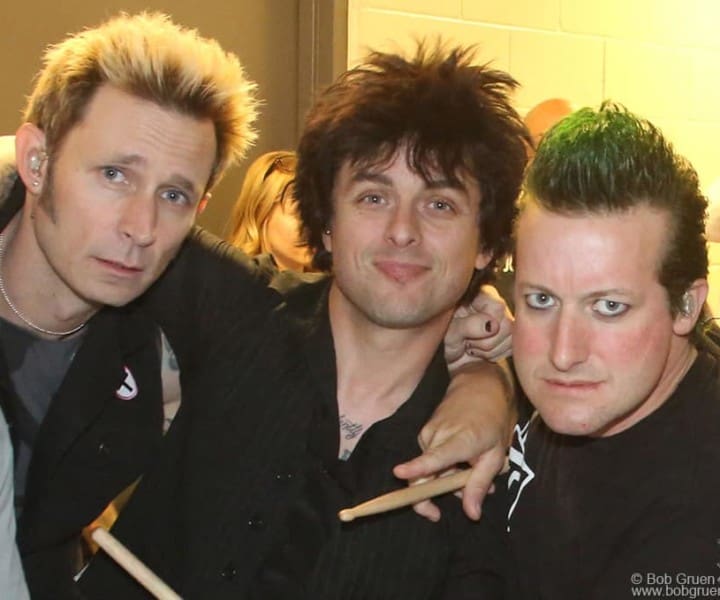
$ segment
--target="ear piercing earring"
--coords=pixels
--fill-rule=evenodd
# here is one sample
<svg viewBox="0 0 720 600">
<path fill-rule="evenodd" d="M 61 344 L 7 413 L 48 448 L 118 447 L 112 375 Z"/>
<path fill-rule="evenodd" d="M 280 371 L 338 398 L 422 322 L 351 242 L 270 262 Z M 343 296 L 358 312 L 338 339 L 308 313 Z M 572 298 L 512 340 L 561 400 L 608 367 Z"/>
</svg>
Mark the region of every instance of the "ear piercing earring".
<svg viewBox="0 0 720 600">
<path fill-rule="evenodd" d="M 34 173 L 39 173 L 42 164 L 42 160 L 40 156 L 34 153 L 30 158 L 30 170 Z"/>
<path fill-rule="evenodd" d="M 47 157 L 46 153 L 44 151 L 38 154 L 32 154 L 29 159 L 30 171 L 37 176 L 40 172 L 43 163 Z"/>
<path fill-rule="evenodd" d="M 32 154 L 29 159 L 29 165 L 30 171 L 35 177 L 39 177 L 42 167 L 43 163 L 47 158 L 45 151 L 38 153 Z M 40 180 L 36 178 L 31 181 L 32 188 L 38 188 L 40 184 Z"/>
<path fill-rule="evenodd" d="M 688 292 L 683 295 L 682 301 L 681 312 L 685 315 L 689 315 L 693 312 L 695 307 L 694 305 L 694 301 L 692 297 Z"/>
</svg>

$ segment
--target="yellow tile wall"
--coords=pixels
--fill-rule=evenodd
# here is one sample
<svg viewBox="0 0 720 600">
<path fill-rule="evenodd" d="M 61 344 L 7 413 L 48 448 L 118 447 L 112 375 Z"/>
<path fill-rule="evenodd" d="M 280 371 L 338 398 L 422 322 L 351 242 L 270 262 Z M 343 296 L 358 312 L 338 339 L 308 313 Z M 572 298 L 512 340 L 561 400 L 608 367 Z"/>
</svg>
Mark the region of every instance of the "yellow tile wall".
<svg viewBox="0 0 720 600">
<path fill-rule="evenodd" d="M 515 97 L 521 114 L 542 99 L 558 96 L 568 98 L 575 106 L 597 105 L 604 97 L 620 101 L 657 124 L 697 169 L 704 189 L 720 177 L 720 6 L 715 0 L 522 0 L 349 0 L 348 61 L 351 66 L 361 59 L 369 48 L 407 50 L 419 36 L 440 35 L 456 43 L 480 45 L 479 60 L 493 60 L 497 67 L 508 71 L 523 85 Z M 711 300 L 716 313 L 720 315 L 720 250 L 713 245 L 711 252 Z"/>
<path fill-rule="evenodd" d="M 708 280 L 709 280 L 708 302 L 715 316 L 720 316 L 720 243 L 708 243 L 710 264 Z"/>
</svg>

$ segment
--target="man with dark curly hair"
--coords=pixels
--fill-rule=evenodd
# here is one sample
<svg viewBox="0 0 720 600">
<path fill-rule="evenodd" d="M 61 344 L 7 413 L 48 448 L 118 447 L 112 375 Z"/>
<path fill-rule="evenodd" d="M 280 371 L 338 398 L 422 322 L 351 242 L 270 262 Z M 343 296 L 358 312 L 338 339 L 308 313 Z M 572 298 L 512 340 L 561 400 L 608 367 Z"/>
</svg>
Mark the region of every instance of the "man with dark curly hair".
<svg viewBox="0 0 720 600">
<path fill-rule="evenodd" d="M 527 131 L 509 101 L 516 82 L 506 73 L 473 64 L 470 49 L 420 45 L 414 57 L 375 53 L 324 91 L 309 113 L 299 145 L 295 190 L 305 235 L 320 268 L 333 270 L 329 278 L 290 292 L 242 376 L 218 371 L 212 385 L 224 390 L 178 416 L 159 468 L 148 473 L 118 523 L 117 534 L 156 572 L 187 598 L 504 598 L 510 593 L 511 579 L 506 545 L 503 494 L 489 497 L 479 523 L 467 520 L 456 497 L 438 499 L 443 511 L 439 524 L 419 518 L 409 507 L 343 525 L 336 516 L 339 510 L 405 484 L 393 476 L 392 467 L 417 453 L 416 431 L 438 405 L 449 382 L 442 350 L 443 337 L 455 309 L 489 279 L 496 261 L 507 251 L 526 159 Z M 80 583 L 92 598 L 142 598 L 145 593 L 106 559 L 92 564 Z"/>
</svg>

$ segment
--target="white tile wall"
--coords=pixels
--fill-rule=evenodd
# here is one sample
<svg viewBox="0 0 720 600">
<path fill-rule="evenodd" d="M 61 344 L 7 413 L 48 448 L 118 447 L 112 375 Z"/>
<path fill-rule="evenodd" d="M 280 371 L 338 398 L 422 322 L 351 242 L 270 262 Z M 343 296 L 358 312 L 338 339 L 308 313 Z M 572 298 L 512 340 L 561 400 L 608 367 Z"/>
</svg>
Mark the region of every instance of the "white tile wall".
<svg viewBox="0 0 720 600">
<path fill-rule="evenodd" d="M 616 99 L 657 124 L 697 169 L 704 189 L 720 176 L 720 3 L 715 0 L 522 0 L 349 0 L 349 65 L 358 62 L 369 47 L 384 49 L 409 49 L 418 37 L 438 34 L 456 43 L 480 45 L 479 61 L 495 60 L 496 67 L 507 70 L 523 85 L 515 99 L 521 113 L 542 99 L 558 96 L 568 98 L 575 106 L 596 105 L 604 98 Z M 713 246 L 711 250 L 711 298 L 716 313 L 720 315 L 720 251 Z"/>
<path fill-rule="evenodd" d="M 541 99 L 553 96 L 564 96 L 577 105 L 596 105 L 604 98 L 611 97 L 653 121 L 673 123 L 669 135 L 679 136 L 678 145 L 686 149 L 705 186 L 720 176 L 720 155 L 704 131 L 716 133 L 720 122 L 720 3 L 714 0 L 523 0 L 349 0 L 349 64 L 357 62 L 369 48 L 410 49 L 414 38 L 439 35 L 457 43 L 480 44 L 480 60 L 495 60 L 498 67 L 509 70 L 523 85 L 516 99 L 519 110 L 525 111 Z"/>
</svg>

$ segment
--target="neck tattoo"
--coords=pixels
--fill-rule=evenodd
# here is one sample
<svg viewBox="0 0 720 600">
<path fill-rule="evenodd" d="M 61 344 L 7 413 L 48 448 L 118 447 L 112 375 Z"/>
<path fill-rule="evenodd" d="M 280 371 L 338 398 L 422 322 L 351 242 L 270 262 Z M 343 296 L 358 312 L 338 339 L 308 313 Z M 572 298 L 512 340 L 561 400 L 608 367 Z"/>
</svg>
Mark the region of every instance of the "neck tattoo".
<svg viewBox="0 0 720 600">
<path fill-rule="evenodd" d="M 8 306 L 15 315 L 26 325 L 37 332 L 56 337 L 66 337 L 81 330 L 87 324 L 87 320 L 72 329 L 64 331 L 55 331 L 43 328 L 35 324 L 22 314 L 10 299 L 6 290 L 2 272 L 2 261 L 4 257 L 5 247 L 5 238 L 4 234 L 0 234 L 0 293 Z"/>
<path fill-rule="evenodd" d="M 343 435 L 344 439 L 349 440 L 353 439 L 359 436 L 363 433 L 364 425 L 361 423 L 353 421 L 344 414 L 340 415 L 340 429 Z"/>
</svg>

